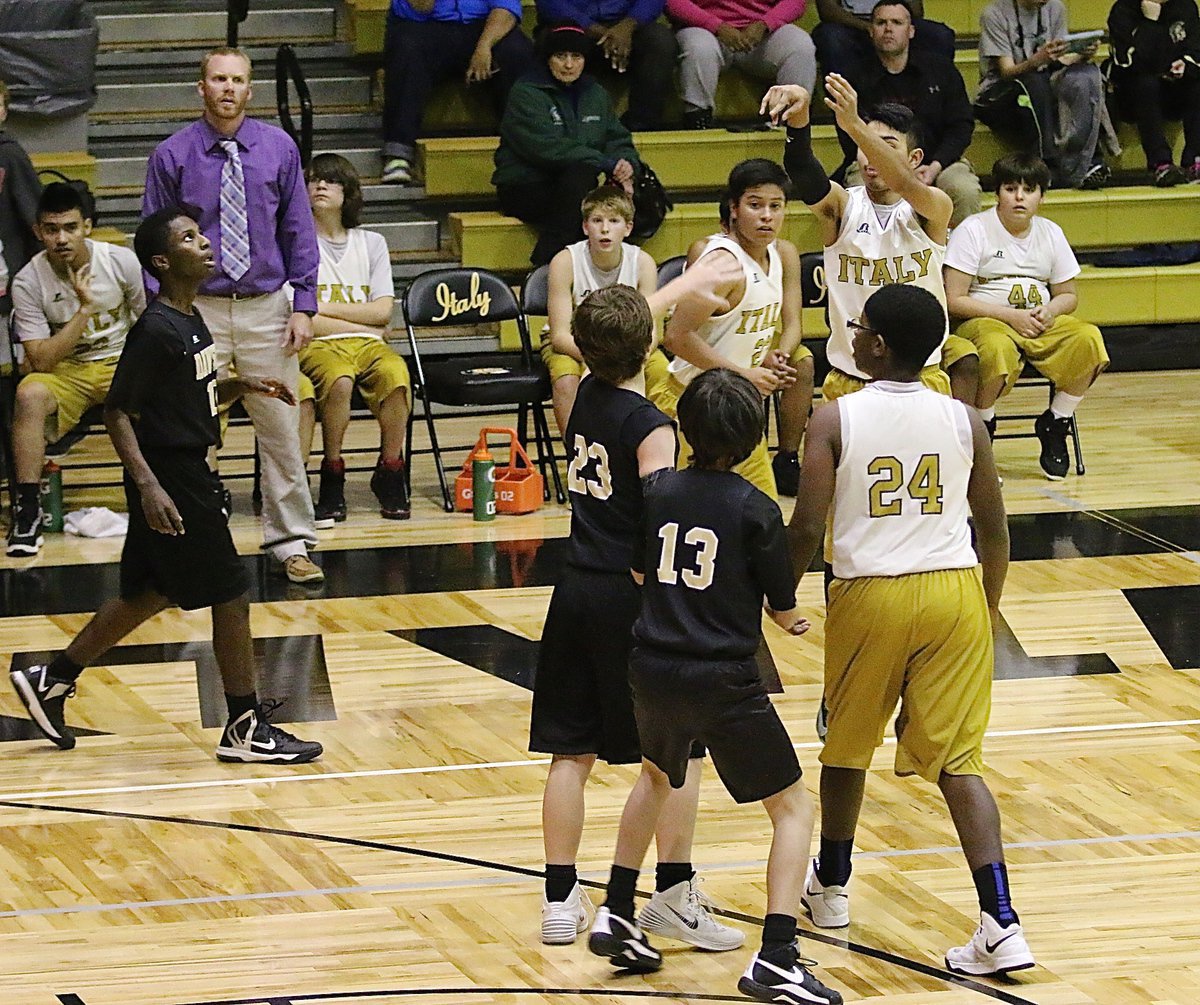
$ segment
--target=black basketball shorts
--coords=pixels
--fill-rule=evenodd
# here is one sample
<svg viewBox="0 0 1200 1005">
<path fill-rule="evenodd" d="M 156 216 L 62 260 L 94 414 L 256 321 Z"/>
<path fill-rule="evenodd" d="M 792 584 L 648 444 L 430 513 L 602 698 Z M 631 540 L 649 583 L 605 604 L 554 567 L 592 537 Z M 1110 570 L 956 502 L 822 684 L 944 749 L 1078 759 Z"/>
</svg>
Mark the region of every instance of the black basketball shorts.
<svg viewBox="0 0 1200 1005">
<path fill-rule="evenodd" d="M 150 467 L 179 512 L 183 522 L 184 534 L 174 536 L 155 531 L 146 523 L 140 493 L 127 473 L 124 482 L 129 514 L 129 525 L 120 565 L 120 595 L 127 600 L 153 590 L 186 610 L 209 607 L 233 600 L 248 590 L 248 580 L 241 560 L 236 551 L 223 513 L 219 481 L 208 466 L 204 454 L 191 451 L 142 451 Z"/>
<path fill-rule="evenodd" d="M 800 779 L 802 772 L 790 738 L 766 692 L 754 656 L 742 660 L 720 661 L 658 653 L 639 647 L 631 654 L 630 681 L 643 756 L 666 774 L 674 788 L 683 786 L 691 747 L 696 740 L 708 747 L 713 764 L 728 792 L 738 804 L 759 801 L 779 793 Z"/>
<path fill-rule="evenodd" d="M 610 764 L 639 763 L 641 756 L 628 681 L 629 654 L 632 647 L 632 627 L 639 613 L 640 591 L 628 572 L 605 572 L 566 566 L 553 592 L 541 640 L 534 687 L 529 750 L 555 754 L 594 754 Z"/>
</svg>

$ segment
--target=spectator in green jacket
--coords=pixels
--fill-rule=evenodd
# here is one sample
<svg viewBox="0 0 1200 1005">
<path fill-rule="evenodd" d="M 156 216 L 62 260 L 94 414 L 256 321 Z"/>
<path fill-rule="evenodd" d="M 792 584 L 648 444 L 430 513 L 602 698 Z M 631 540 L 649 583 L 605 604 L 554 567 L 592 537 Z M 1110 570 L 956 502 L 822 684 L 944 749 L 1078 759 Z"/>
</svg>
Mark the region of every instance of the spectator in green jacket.
<svg viewBox="0 0 1200 1005">
<path fill-rule="evenodd" d="M 572 25 L 561 25 L 545 31 L 539 43 L 545 65 L 526 74 L 513 86 L 500 127 L 500 142 L 494 157 L 496 168 L 492 178 L 503 211 L 537 227 L 540 236 L 530 259 L 535 266 L 547 263 L 559 251 L 580 238 L 582 198 L 595 187 L 600 176 L 632 195 L 640 162 L 629 131 L 619 122 L 606 89 L 583 72 L 588 39 L 584 30 Z"/>
</svg>

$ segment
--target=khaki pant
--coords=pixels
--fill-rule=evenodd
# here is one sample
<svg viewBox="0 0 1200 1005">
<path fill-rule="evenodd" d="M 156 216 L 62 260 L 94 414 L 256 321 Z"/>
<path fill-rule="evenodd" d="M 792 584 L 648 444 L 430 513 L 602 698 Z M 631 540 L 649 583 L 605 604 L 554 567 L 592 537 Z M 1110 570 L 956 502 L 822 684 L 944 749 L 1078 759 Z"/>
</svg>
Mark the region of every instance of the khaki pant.
<svg viewBox="0 0 1200 1005">
<path fill-rule="evenodd" d="M 967 217 L 981 210 L 982 191 L 980 181 L 969 161 L 964 158 L 951 165 L 945 166 L 935 181 L 935 186 L 945 192 L 951 197 L 953 204 L 952 216 L 949 225 L 952 229 Z M 863 184 L 861 172 L 856 159 L 848 167 L 845 174 L 845 184 L 847 188 Z"/>
<path fill-rule="evenodd" d="M 253 424 L 261 456 L 263 507 L 262 513 L 263 547 L 280 563 L 317 545 L 313 506 L 299 442 L 297 409 L 279 400 L 251 393 L 243 402 Z M 201 296 L 195 302 L 213 337 L 219 371 L 223 375 L 232 363 L 241 377 L 279 379 L 296 393 L 299 375 L 298 356 L 280 348 L 291 312 L 291 300 L 283 290 L 246 300 Z"/>
</svg>

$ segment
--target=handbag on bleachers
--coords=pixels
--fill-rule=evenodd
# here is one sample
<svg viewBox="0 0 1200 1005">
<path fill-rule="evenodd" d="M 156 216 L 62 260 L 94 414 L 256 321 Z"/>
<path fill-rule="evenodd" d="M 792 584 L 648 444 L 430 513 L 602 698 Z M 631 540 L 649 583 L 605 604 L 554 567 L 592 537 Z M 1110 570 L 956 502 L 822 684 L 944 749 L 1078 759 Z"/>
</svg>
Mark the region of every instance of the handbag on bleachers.
<svg viewBox="0 0 1200 1005">
<path fill-rule="evenodd" d="M 631 240 L 637 243 L 646 240 L 655 234 L 674 205 L 655 172 L 643 161 L 638 163 L 635 176 L 633 197 L 635 216 Z"/>
</svg>

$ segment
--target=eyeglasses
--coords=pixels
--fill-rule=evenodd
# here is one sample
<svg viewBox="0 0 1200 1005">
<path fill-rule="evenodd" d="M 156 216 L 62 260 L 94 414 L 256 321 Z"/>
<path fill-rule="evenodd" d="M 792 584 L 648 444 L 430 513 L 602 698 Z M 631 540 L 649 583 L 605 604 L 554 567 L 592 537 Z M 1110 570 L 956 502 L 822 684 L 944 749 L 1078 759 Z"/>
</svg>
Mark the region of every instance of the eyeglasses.
<svg viewBox="0 0 1200 1005">
<path fill-rule="evenodd" d="M 854 332 L 861 331 L 872 335 L 876 335 L 881 337 L 881 333 L 877 330 L 861 323 L 859 319 L 851 319 L 847 321 L 847 327 Z"/>
</svg>

